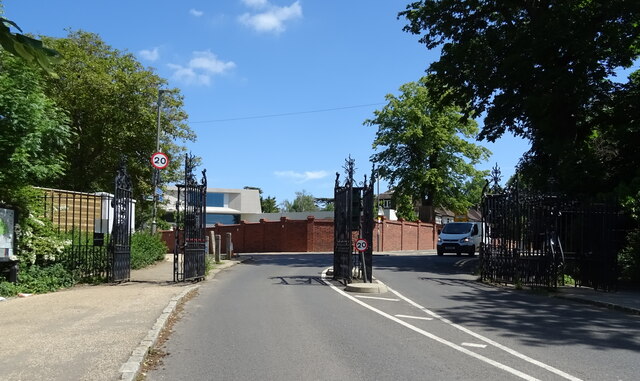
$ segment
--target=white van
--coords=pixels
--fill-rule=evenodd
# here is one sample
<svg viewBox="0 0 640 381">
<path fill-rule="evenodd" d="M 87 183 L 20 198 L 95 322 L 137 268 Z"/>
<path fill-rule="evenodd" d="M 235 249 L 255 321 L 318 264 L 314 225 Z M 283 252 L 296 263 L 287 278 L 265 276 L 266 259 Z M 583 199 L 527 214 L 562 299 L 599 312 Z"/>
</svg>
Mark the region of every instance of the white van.
<svg viewBox="0 0 640 381">
<path fill-rule="evenodd" d="M 455 253 L 459 255 L 466 253 L 473 256 L 480 246 L 483 234 L 481 222 L 452 222 L 446 224 L 439 234 L 437 245 L 437 255 L 442 255 L 445 253 Z"/>
</svg>

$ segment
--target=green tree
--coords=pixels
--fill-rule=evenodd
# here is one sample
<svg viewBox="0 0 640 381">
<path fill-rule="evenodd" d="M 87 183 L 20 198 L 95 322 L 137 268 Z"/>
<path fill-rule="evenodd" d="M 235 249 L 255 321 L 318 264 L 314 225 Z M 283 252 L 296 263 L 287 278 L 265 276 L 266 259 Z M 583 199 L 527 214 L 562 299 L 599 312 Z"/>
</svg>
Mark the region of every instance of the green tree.
<svg viewBox="0 0 640 381">
<path fill-rule="evenodd" d="M 65 61 L 56 67 L 61 79 L 47 79 L 46 92 L 57 104 L 68 112 L 74 136 L 72 143 L 67 146 L 65 175 L 46 185 L 81 191 L 109 191 L 113 186 L 114 174 L 121 158 L 126 156 L 128 171 L 132 178 L 135 197 L 139 200 L 151 193 L 152 168 L 149 162 L 151 154 L 156 150 L 156 135 L 158 89 L 166 85 L 166 81 L 138 62 L 133 55 L 113 48 L 100 39 L 98 35 L 82 31 L 70 32 L 67 38 L 55 38 L 42 37 L 44 41 L 65 56 Z M 163 182 L 178 181 L 181 177 L 182 160 L 185 149 L 175 141 L 195 141 L 195 135 L 186 123 L 187 115 L 182 108 L 183 100 L 178 89 L 170 89 L 162 95 L 161 150 L 169 155 L 171 162 L 161 173 Z M 139 207 L 151 206 L 140 202 Z"/>
<path fill-rule="evenodd" d="M 463 119 L 457 108 L 452 106 L 443 107 L 436 104 L 435 99 L 425 85 L 428 79 L 424 77 L 418 82 L 411 82 L 400 86 L 400 96 L 387 95 L 388 104 L 375 113 L 375 118 L 364 121 L 364 125 L 379 126 L 372 148 L 380 150 L 372 156 L 372 160 L 379 165 L 377 171 L 380 177 L 388 179 L 394 186 L 394 200 L 396 205 L 403 206 L 402 210 L 409 210 L 407 197 L 411 197 L 412 207 L 422 207 L 420 219 L 433 219 L 432 208 L 440 206 L 459 212 L 463 212 L 473 205 L 478 203 L 485 171 L 476 170 L 474 166 L 482 160 L 487 160 L 490 151 L 469 141 L 479 132 L 476 123 L 469 119 Z M 413 215 L 400 211 L 398 216 L 408 220 L 415 219 Z"/>
<path fill-rule="evenodd" d="M 413 198 L 411 194 L 400 193 L 400 189 L 398 192 L 394 192 L 392 197 L 395 205 L 397 217 L 407 221 L 417 221 L 419 218 L 416 212 L 415 204 Z"/>
<path fill-rule="evenodd" d="M 534 168 L 529 174 L 537 187 L 574 192 L 586 189 L 594 190 L 594 181 L 600 177 L 591 165 L 598 160 L 590 146 L 597 114 L 603 105 L 607 105 L 617 88 L 610 79 L 617 68 L 631 66 L 640 53 L 640 2 L 633 0 L 588 0 L 499 2 L 487 0 L 463 1 L 449 0 L 426 0 L 410 3 L 401 15 L 409 21 L 404 30 L 421 36 L 420 41 L 430 49 L 442 47 L 440 59 L 429 66 L 428 72 L 433 73 L 430 89 L 446 103 L 455 103 L 468 115 L 487 114 L 479 137 L 494 141 L 507 131 L 531 140 L 531 150 L 524 159 L 524 163 Z"/>
<path fill-rule="evenodd" d="M 26 185 L 52 180 L 64 174 L 65 150 L 72 136 L 67 115 L 44 94 L 40 72 L 31 66 L 25 65 L 22 59 L 15 57 L 0 48 L 0 158 L 0 193 L 5 202 L 11 202 L 6 198 L 9 192 Z"/>
<path fill-rule="evenodd" d="M 301 191 L 295 193 L 296 197 L 292 203 L 286 200 L 281 205 L 280 209 L 285 212 L 313 212 L 318 211 L 318 207 L 315 203 L 315 198 L 304 190 Z"/>
<path fill-rule="evenodd" d="M 45 47 L 41 41 L 25 35 L 16 23 L 3 17 L 0 17 L 0 45 L 6 51 L 17 57 L 19 57 L 31 64 L 35 64 L 39 66 L 52 76 L 57 78 L 57 75 L 52 68 L 52 64 L 59 63 L 63 60 L 58 52 L 52 49 Z M 10 27 L 17 29 L 21 33 L 12 33 Z M 0 2 L 0 15 L 3 14 L 2 4 Z"/>
<path fill-rule="evenodd" d="M 269 197 L 262 199 L 261 197 L 261 204 L 262 212 L 265 213 L 276 213 L 280 212 L 277 206 L 276 198 L 271 196 L 267 196 Z"/>
<path fill-rule="evenodd" d="M 320 211 L 334 211 L 335 209 L 335 203 L 333 198 L 315 198 L 314 201 L 316 205 L 318 207 Z"/>
</svg>

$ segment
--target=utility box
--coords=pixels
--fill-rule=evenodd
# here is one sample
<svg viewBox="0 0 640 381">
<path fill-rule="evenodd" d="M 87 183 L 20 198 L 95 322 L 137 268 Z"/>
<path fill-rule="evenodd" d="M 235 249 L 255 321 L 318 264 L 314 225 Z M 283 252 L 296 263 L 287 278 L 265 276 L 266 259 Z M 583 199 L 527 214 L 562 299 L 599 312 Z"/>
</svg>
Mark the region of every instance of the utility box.
<svg viewBox="0 0 640 381">
<path fill-rule="evenodd" d="M 18 260 L 15 256 L 15 222 L 16 212 L 12 207 L 0 206 L 0 261 L 6 262 Z"/>
<path fill-rule="evenodd" d="M 18 267 L 17 265 L 18 261 L 15 252 L 15 232 L 16 212 L 14 208 L 8 206 L 0 205 L 0 273 L 2 276 L 6 272 L 8 272 L 7 280 L 14 283 L 17 282 Z"/>
</svg>

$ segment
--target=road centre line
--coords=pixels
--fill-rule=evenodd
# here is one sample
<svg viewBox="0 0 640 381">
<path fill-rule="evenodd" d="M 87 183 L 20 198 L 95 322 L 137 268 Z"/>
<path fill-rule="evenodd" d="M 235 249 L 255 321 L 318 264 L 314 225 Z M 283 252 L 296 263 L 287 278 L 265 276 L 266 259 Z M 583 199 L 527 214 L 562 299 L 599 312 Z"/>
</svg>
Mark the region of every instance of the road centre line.
<svg viewBox="0 0 640 381">
<path fill-rule="evenodd" d="M 343 296 L 368 309 L 384 317 L 408 328 L 424 336 L 443 344 L 477 359 L 528 381 L 539 381 L 538 379 L 506 365 L 476 353 L 456 344 L 439 337 L 431 333 L 414 326 L 401 320 L 374 307 L 369 305 L 355 297 L 338 288 L 329 282 L 327 282 L 331 289 Z M 326 269 L 322 274 L 322 278 L 326 279 Z"/>
<path fill-rule="evenodd" d="M 389 298 L 379 297 L 360 295 L 355 295 L 357 298 L 368 299 L 382 300 L 389 301 L 396 301 L 394 302 L 400 301 L 400 299 L 394 298 Z"/>
<path fill-rule="evenodd" d="M 414 319 L 421 320 L 433 320 L 433 318 L 429 317 L 416 316 L 404 315 L 397 314 L 395 317 L 402 318 Z"/>
<path fill-rule="evenodd" d="M 582 380 L 565 372 L 527 356 L 492 340 L 474 332 L 443 317 L 434 312 L 429 310 L 406 297 L 398 292 L 387 286 L 388 290 L 400 298 L 417 308 L 439 320 L 478 339 L 498 348 L 512 355 L 530 363 L 538 366 L 548 371 L 556 374 L 568 380 L 575 381 L 582 381 Z"/>
<path fill-rule="evenodd" d="M 462 346 L 478 348 L 483 348 L 483 349 L 487 347 L 488 346 L 484 344 L 468 343 L 467 344 L 466 342 L 461 344 Z"/>
</svg>

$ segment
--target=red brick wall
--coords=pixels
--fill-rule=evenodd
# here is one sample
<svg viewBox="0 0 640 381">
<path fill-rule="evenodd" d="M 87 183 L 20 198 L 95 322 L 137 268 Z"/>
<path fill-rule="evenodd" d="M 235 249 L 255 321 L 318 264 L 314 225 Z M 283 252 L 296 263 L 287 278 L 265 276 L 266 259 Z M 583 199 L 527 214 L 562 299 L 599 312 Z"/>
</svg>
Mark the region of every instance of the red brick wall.
<svg viewBox="0 0 640 381">
<path fill-rule="evenodd" d="M 262 220 L 258 223 L 241 222 L 235 225 L 218 225 L 214 228 L 207 228 L 207 237 L 210 238 L 210 232 L 221 235 L 221 249 L 224 254 L 227 246 L 226 242 L 227 234 L 231 232 L 234 252 L 239 253 L 266 252 L 333 252 L 333 220 L 322 220 L 309 217 L 305 220 L 289 220 L 283 217 L 278 221 L 272 221 Z M 372 246 L 374 251 L 428 250 L 436 248 L 437 234 L 435 224 L 416 222 L 394 221 L 384 221 L 374 223 L 373 239 Z M 175 231 L 162 231 L 162 237 L 172 253 L 174 246 Z M 354 240 L 358 237 L 354 233 Z"/>
<path fill-rule="evenodd" d="M 168 248 L 168 253 L 172 253 L 174 252 L 175 242 L 175 231 L 171 230 L 166 230 L 168 231 L 160 231 L 161 235 L 161 238 L 165 243 Z"/>
<path fill-rule="evenodd" d="M 265 237 L 263 251 L 266 252 L 275 252 L 284 251 L 284 247 L 281 244 L 284 231 L 285 227 L 285 222 L 281 220 L 282 221 L 275 221 L 269 222 L 262 220 L 265 230 L 264 239 Z"/>
<path fill-rule="evenodd" d="M 265 230 L 263 225 L 259 223 L 246 223 L 243 221 L 241 222 L 242 241 L 242 248 L 244 252 L 263 252 L 264 232 Z"/>
<path fill-rule="evenodd" d="M 373 247 L 374 251 L 390 251 L 413 250 L 427 250 L 436 248 L 437 238 L 436 225 L 428 223 L 399 221 L 384 221 L 374 224 L 373 241 Z"/>
<path fill-rule="evenodd" d="M 398 221 L 384 221 L 381 223 L 382 233 L 382 251 L 392 251 L 403 250 L 402 245 L 402 222 Z"/>
<path fill-rule="evenodd" d="M 333 220 L 316 220 L 314 224 L 313 235 L 313 243 L 312 247 L 314 252 L 333 252 L 334 248 L 334 241 Z"/>
</svg>

